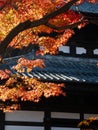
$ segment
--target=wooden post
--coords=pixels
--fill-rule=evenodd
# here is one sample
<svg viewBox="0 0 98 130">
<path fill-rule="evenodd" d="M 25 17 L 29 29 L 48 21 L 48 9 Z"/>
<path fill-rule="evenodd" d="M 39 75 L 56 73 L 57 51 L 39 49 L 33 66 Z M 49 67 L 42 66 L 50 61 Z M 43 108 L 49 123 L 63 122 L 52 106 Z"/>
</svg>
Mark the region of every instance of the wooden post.
<svg viewBox="0 0 98 130">
<path fill-rule="evenodd" d="M 88 57 L 93 57 L 94 54 L 93 53 L 94 48 L 92 47 L 85 47 L 87 52 L 86 53 Z"/>
<path fill-rule="evenodd" d="M 76 46 L 72 45 L 70 47 L 70 54 L 73 56 L 77 55 L 76 54 Z"/>
<path fill-rule="evenodd" d="M 44 112 L 44 130 L 51 130 L 51 112 L 47 110 Z"/>
<path fill-rule="evenodd" d="M 84 114 L 82 113 L 80 113 L 80 122 L 84 120 Z M 80 130 L 83 130 L 81 127 Z"/>
<path fill-rule="evenodd" d="M 4 126 L 5 122 L 4 124 L 5 120 L 5 115 L 1 110 L 0 112 L 0 130 L 5 130 L 5 124 Z"/>
</svg>

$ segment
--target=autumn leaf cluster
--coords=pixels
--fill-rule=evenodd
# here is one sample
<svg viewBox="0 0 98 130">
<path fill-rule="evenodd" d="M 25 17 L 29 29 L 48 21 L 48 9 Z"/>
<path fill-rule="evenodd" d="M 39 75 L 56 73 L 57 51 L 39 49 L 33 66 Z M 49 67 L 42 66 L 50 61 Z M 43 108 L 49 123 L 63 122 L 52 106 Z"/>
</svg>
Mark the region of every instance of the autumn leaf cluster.
<svg viewBox="0 0 98 130">
<path fill-rule="evenodd" d="M 44 1 L 38 0 L 12 0 L 10 3 L 10 0 L 0 12 L 0 41 L 4 41 L 2 40 L 8 35 L 10 31 L 14 28 L 20 23 L 22 23 L 28 20 L 32 21 L 39 20 L 50 13 L 55 11 L 67 3 L 67 0 L 66 2 L 63 0 L 42 0 Z M 57 53 L 57 48 L 62 45 L 67 43 L 68 39 L 74 34 L 73 31 L 65 29 L 58 30 L 43 24 L 42 25 L 32 28 L 27 29 L 21 32 L 15 37 L 13 39 L 9 44 L 10 47 L 15 48 L 22 48 L 23 46 L 27 46 L 31 43 L 33 44 L 35 43 L 40 45 L 38 46 L 43 46 L 45 52 L 39 51 L 45 54 L 51 52 L 49 53 L 53 54 Z M 56 17 L 50 18 L 48 22 L 53 26 L 60 27 L 78 22 L 82 18 L 81 14 L 75 12 L 71 10 L 68 10 L 68 11 L 55 16 Z M 57 35 L 55 38 L 45 37 L 44 36 L 40 37 L 39 38 L 38 34 L 41 33 L 44 32 L 49 34 L 52 32 L 58 32 L 58 34 L 62 32 L 62 34 L 61 35 Z"/>
<path fill-rule="evenodd" d="M 0 95 L 1 105 L 0 109 L 6 112 L 7 111 L 12 111 L 17 109 L 18 108 L 19 110 L 20 105 L 19 107 L 19 102 L 24 101 L 29 101 L 38 102 L 43 96 L 47 98 L 51 96 L 59 96 L 60 94 L 64 95 L 66 94 L 62 91 L 62 87 L 64 87 L 64 85 L 62 84 L 49 83 L 47 82 L 44 83 L 34 78 L 24 77 L 22 77 L 14 75 L 12 76 L 6 81 L 5 85 L 0 85 Z M 6 105 L 6 102 L 12 102 L 12 104 L 8 105 Z"/>
</svg>

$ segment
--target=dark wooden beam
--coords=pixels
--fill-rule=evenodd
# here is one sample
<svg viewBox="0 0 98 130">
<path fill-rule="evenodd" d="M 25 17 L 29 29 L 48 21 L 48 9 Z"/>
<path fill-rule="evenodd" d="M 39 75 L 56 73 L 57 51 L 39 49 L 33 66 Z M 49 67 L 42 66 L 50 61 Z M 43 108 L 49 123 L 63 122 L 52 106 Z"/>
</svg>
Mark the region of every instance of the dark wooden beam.
<svg viewBox="0 0 98 130">
<path fill-rule="evenodd" d="M 51 130 L 51 113 L 47 108 L 44 113 L 44 130 Z"/>
<path fill-rule="evenodd" d="M 0 130 L 5 130 L 5 125 L 4 127 L 5 123 L 5 112 L 4 114 L 1 110 L 0 113 Z"/>
</svg>

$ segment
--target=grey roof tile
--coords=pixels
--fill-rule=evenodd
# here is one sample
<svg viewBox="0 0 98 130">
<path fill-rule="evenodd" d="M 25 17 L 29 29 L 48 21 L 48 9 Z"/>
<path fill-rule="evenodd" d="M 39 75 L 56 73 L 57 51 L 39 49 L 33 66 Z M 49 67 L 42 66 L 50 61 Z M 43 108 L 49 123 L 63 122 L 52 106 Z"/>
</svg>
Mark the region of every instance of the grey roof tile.
<svg viewBox="0 0 98 130">
<path fill-rule="evenodd" d="M 85 58 L 87 59 L 81 58 L 76 58 L 60 56 L 53 56 L 55 57 L 51 56 L 49 57 L 45 56 L 48 58 L 45 58 L 45 62 L 46 66 L 45 68 L 41 70 L 36 68 L 31 71 L 33 72 L 37 72 L 37 73 L 40 77 L 40 79 L 44 79 L 42 78 L 44 77 L 39 74 L 40 73 L 47 77 L 46 79 L 49 80 L 49 76 L 53 78 L 50 78 L 50 80 L 52 80 L 56 81 L 56 80 L 60 81 L 64 81 L 79 82 L 96 83 L 98 83 L 98 66 L 96 64 L 98 60 L 96 59 L 91 59 Z"/>
<path fill-rule="evenodd" d="M 40 67 L 33 68 L 31 72 L 29 73 L 27 73 L 27 72 L 20 74 L 24 76 L 26 75 L 30 77 L 35 77 L 44 81 L 50 81 L 55 82 L 53 81 L 64 82 L 77 82 L 82 83 L 80 82 L 93 83 L 98 83 L 98 66 L 96 64 L 98 61 L 98 59 L 92 58 L 81 58 L 71 57 L 67 57 L 59 55 L 57 56 L 46 55 L 44 56 L 40 56 L 38 57 L 44 59 L 46 67 L 42 69 L 38 68 Z M 11 62 L 8 62 L 7 66 L 11 67 L 12 65 L 12 61 L 13 61 L 14 64 L 16 64 L 16 62 L 15 63 L 13 58 Z M 12 73 L 17 73 L 14 71 L 12 71 Z M 28 57 L 27 54 L 26 57 Z M 30 54 L 29 57 L 30 59 Z M 16 58 L 14 59 L 16 60 Z"/>
<path fill-rule="evenodd" d="M 77 6 L 79 11 L 82 12 L 96 13 L 98 13 L 98 3 L 94 4 L 86 2 L 84 2 L 84 3 Z M 76 6 L 72 6 L 72 9 L 76 10 L 77 9 Z"/>
</svg>

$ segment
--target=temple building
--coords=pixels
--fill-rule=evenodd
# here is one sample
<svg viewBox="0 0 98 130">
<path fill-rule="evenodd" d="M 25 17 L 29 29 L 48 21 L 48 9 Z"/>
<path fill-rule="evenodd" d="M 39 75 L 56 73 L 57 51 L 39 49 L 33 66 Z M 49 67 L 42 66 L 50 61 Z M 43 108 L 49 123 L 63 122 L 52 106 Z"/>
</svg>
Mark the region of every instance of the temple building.
<svg viewBox="0 0 98 130">
<path fill-rule="evenodd" d="M 58 55 L 52 55 L 38 56 L 39 58 L 44 59 L 45 63 L 45 68 L 41 69 L 37 67 L 33 69 L 30 73 L 28 72 L 22 73 L 23 76 L 35 77 L 45 82 L 47 81 L 49 82 L 64 83 L 65 85 L 64 91 L 65 91 L 67 96 L 51 97 L 48 99 L 42 99 L 39 103 L 27 102 L 23 102 L 21 105 L 21 110 L 16 111 L 11 113 L 6 113 L 0 112 L 0 130 L 56 130 L 79 130 L 82 128 L 78 128 L 78 125 L 82 120 L 87 119 L 90 117 L 98 116 L 98 35 L 98 4 L 94 5 L 94 7 L 93 8 L 92 4 L 85 3 L 84 5 L 78 7 L 79 11 L 84 14 L 84 15 L 90 19 L 95 20 L 95 22 L 93 21 L 83 28 L 79 30 L 75 29 L 75 35 L 68 41 L 67 45 L 59 48 L 59 52 Z M 6 67 L 10 68 L 14 65 L 19 57 L 17 56 L 18 57 L 6 58 L 5 59 L 6 63 L 7 61 Z M 33 58 L 34 50 L 32 50 L 32 51 L 24 55 L 25 57 L 34 59 Z M 93 128 L 98 127 L 98 122 L 96 121 Z M 13 74 L 17 72 L 13 71 L 12 71 Z M 76 7 L 74 8 L 72 9 L 76 9 Z M 1 64 L 0 67 L 2 67 Z"/>
</svg>

